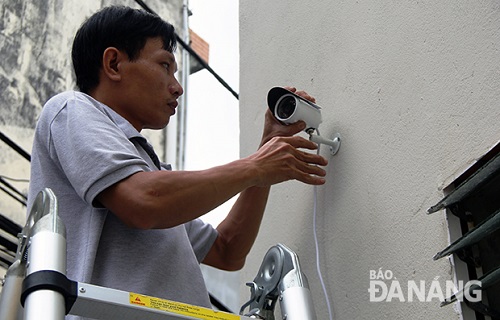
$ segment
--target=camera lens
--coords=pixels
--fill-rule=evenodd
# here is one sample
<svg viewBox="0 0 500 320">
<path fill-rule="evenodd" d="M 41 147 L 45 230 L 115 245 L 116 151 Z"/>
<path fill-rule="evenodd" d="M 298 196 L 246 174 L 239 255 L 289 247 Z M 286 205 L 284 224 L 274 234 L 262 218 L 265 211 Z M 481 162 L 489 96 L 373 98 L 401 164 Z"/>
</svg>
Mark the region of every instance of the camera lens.
<svg viewBox="0 0 500 320">
<path fill-rule="evenodd" d="M 276 111 L 277 117 L 281 119 L 286 119 L 292 116 L 295 110 L 296 106 L 296 101 L 295 97 L 291 96 L 287 96 L 282 98 L 280 102 L 278 103 Z"/>
</svg>

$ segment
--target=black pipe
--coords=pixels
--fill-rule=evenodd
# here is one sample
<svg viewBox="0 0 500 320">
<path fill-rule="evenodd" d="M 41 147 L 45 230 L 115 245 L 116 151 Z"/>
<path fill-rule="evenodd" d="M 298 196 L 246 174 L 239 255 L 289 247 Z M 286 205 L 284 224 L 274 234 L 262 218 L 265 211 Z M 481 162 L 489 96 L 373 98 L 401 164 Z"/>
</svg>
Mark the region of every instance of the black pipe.
<svg viewBox="0 0 500 320">
<path fill-rule="evenodd" d="M 3 191 L 9 195 L 14 199 L 23 205 L 23 206 L 27 206 L 27 205 L 26 201 L 23 200 L 18 198 L 12 193 L 6 189 L 4 187 L 0 186 L 0 190 Z"/>
<path fill-rule="evenodd" d="M 27 196 L 22 193 L 9 183 L 1 176 L 0 177 L 0 184 L 2 184 L 18 195 L 22 197 L 25 200 L 27 200 Z"/>
<path fill-rule="evenodd" d="M 0 131 L 0 140 L 4 141 L 4 142 L 16 151 L 22 156 L 29 161 L 31 161 L 31 156 L 24 150 L 21 147 L 11 140 Z"/>
</svg>

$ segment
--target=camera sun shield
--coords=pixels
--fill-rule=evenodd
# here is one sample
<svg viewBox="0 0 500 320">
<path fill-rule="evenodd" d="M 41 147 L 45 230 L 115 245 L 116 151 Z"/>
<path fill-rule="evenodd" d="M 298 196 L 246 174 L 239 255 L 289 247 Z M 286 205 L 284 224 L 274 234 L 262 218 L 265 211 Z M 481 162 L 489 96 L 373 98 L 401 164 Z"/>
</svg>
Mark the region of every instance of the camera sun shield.
<svg viewBox="0 0 500 320">
<path fill-rule="evenodd" d="M 284 123 L 291 124 L 301 120 L 306 123 L 306 131 L 312 129 L 317 129 L 322 121 L 320 107 L 281 87 L 273 87 L 268 94 L 268 105 L 272 113 L 276 118 Z"/>
</svg>

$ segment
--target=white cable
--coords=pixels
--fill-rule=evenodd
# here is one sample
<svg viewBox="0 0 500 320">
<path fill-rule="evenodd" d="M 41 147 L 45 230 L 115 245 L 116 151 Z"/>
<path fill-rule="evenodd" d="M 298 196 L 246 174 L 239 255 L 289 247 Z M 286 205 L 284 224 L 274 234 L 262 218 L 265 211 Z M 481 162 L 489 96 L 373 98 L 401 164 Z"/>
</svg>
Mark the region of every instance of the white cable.
<svg viewBox="0 0 500 320">
<path fill-rule="evenodd" d="M 316 227 L 317 205 L 317 187 L 318 186 L 314 185 L 313 190 L 314 195 L 313 218 L 313 232 L 315 244 L 316 258 L 316 265 L 317 271 L 319 278 L 323 291 L 328 309 L 329 319 L 332 320 L 332 313 L 329 296 L 328 295 L 321 271 L 320 265 L 319 250 L 319 245 L 317 237 Z M 317 154 L 319 155 L 320 151 L 320 144 L 318 144 Z M 319 136 L 319 131 L 317 131 L 317 132 Z"/>
</svg>

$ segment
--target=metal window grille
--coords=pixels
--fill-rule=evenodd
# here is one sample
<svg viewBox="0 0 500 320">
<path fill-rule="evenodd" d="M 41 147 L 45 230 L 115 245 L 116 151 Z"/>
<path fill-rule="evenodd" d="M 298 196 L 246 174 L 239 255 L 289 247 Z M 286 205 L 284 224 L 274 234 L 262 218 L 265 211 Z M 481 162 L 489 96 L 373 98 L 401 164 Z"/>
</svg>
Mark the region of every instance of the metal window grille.
<svg viewBox="0 0 500 320">
<path fill-rule="evenodd" d="M 452 184 L 455 188 L 435 205 L 428 209 L 428 215 L 443 209 L 459 218 L 462 232 L 462 236 L 453 240 L 451 244 L 436 254 L 432 259 L 436 260 L 453 254 L 467 265 L 467 269 L 470 280 L 481 280 L 482 302 L 472 302 L 464 298 L 464 303 L 474 311 L 477 319 L 483 319 L 487 316 L 495 320 L 500 318 L 500 195 L 500 142 Z M 456 300 L 455 296 L 448 297 L 442 305 L 448 304 Z"/>
</svg>

